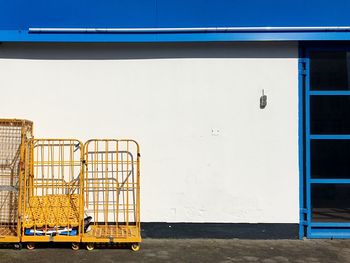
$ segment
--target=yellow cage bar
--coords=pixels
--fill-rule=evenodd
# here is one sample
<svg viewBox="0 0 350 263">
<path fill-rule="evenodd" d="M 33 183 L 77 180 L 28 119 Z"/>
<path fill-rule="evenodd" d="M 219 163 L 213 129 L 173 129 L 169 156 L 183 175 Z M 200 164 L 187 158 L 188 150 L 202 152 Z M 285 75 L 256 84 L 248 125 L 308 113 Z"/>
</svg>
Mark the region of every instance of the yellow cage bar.
<svg viewBox="0 0 350 263">
<path fill-rule="evenodd" d="M 83 155 L 82 149 L 83 145 L 79 140 L 71 139 L 31 139 L 27 145 L 27 150 L 32 154 L 26 163 L 24 195 L 22 217 L 22 242 L 44 242 L 48 241 L 61 242 L 80 242 L 81 236 L 81 228 L 83 216 L 82 184 L 83 176 L 81 163 Z"/>
<path fill-rule="evenodd" d="M 84 159 L 85 165 L 84 174 L 84 200 L 85 222 L 87 218 L 91 221 L 89 226 L 85 225 L 85 230 L 82 236 L 82 241 L 90 243 L 99 242 L 133 243 L 132 250 L 138 250 L 138 244 L 141 240 L 140 219 L 140 157 L 139 146 L 136 141 L 130 140 L 115 140 L 103 139 L 101 140 L 90 140 L 85 143 L 84 148 Z"/>
<path fill-rule="evenodd" d="M 32 137 L 33 123 L 27 120 L 9 119 L 0 119 L 0 242 L 20 242 L 20 225 L 21 203 L 23 184 L 24 163 L 25 155 L 26 155 L 25 146 L 28 139 Z"/>
</svg>

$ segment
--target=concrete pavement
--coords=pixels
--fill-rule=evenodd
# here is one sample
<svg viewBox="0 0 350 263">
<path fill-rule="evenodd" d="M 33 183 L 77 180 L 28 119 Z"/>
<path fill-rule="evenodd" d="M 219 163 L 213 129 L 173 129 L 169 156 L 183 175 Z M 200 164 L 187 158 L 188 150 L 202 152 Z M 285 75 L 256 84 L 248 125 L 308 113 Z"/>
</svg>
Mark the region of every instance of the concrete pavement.
<svg viewBox="0 0 350 263">
<path fill-rule="evenodd" d="M 350 240 L 268 240 L 200 239 L 145 239 L 142 244 L 140 251 L 134 252 L 125 247 L 97 247 L 92 251 L 88 251 L 83 248 L 78 251 L 71 250 L 69 244 L 44 244 L 31 251 L 24 248 L 21 250 L 15 250 L 11 248 L 4 248 L 0 249 L 0 263 L 15 262 L 37 263 L 50 262 L 134 262 L 220 262 L 224 263 L 233 262 L 262 262 L 266 263 L 285 262 L 311 263 L 322 262 L 328 263 L 341 262 L 350 262 Z"/>
</svg>

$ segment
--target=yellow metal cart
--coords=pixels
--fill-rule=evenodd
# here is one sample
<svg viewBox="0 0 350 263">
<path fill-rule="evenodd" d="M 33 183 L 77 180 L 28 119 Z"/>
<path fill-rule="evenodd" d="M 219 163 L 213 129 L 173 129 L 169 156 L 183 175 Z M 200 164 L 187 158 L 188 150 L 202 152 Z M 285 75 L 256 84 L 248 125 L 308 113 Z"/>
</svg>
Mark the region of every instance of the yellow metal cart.
<svg viewBox="0 0 350 263">
<path fill-rule="evenodd" d="M 84 205 L 85 218 L 91 219 L 89 227 L 84 231 L 81 241 L 87 243 L 87 249 L 91 251 L 94 247 L 94 243 L 129 243 L 133 251 L 139 250 L 141 240 L 140 219 L 140 158 L 139 145 L 134 140 L 90 140 L 85 143 L 84 148 Z"/>
<path fill-rule="evenodd" d="M 70 242 L 74 250 L 79 249 L 81 243 L 85 243 L 88 250 L 93 250 L 96 243 L 128 243 L 133 251 L 139 250 L 141 239 L 140 216 L 140 152 L 138 143 L 133 140 L 97 139 L 87 141 L 85 144 L 75 139 L 33 139 L 33 123 L 25 120 L 12 120 L 0 119 L 0 243 L 15 243 L 19 249 L 24 241 L 29 249 L 34 249 L 37 242 Z"/>
<path fill-rule="evenodd" d="M 0 242 L 11 243 L 17 243 L 14 245 L 18 248 L 20 247 L 21 235 L 20 229 L 21 219 L 21 203 L 24 173 L 24 165 L 26 153 L 26 141 L 32 137 L 32 133 L 33 125 L 31 121 L 14 119 L 0 119 Z"/>
<path fill-rule="evenodd" d="M 34 249 L 34 242 L 72 242 L 72 249 L 78 249 L 81 236 L 81 226 L 83 218 L 82 183 L 83 175 L 81 167 L 82 157 L 82 143 L 74 139 L 32 139 L 27 143 L 27 148 L 31 155 L 25 169 L 25 185 L 23 194 L 24 198 L 22 216 L 22 233 L 21 231 L 22 242 L 27 242 L 27 249 Z"/>
</svg>

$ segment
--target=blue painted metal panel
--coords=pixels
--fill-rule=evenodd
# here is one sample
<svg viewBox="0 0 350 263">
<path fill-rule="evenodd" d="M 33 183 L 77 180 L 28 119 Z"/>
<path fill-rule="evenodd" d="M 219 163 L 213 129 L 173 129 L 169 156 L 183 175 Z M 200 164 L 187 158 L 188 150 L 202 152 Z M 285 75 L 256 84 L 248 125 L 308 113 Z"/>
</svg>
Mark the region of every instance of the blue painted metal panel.
<svg viewBox="0 0 350 263">
<path fill-rule="evenodd" d="M 304 228 L 303 224 L 304 220 L 304 212 L 303 214 L 304 206 L 304 197 L 303 193 L 304 185 L 303 180 L 304 176 L 303 169 L 303 113 L 302 115 L 303 108 L 302 103 L 303 105 L 303 87 L 302 83 L 303 79 L 303 76 L 301 71 L 303 70 L 303 64 L 301 64 L 301 54 L 300 54 L 302 51 L 299 47 L 299 62 L 298 87 L 298 123 L 299 127 L 298 132 L 298 144 L 299 152 L 298 156 L 299 160 L 299 239 L 303 238 L 304 234 Z"/>
<path fill-rule="evenodd" d="M 297 26 L 301 27 L 316 26 L 350 26 L 350 18 L 347 13 L 350 8 L 350 2 L 345 0 L 336 0 L 332 1 L 322 0 L 297 0 L 291 1 L 269 0 L 264 1 L 256 0 L 179 0 L 175 1 L 163 0 L 66 0 L 54 1 L 34 0 L 30 1 L 24 0 L 0 0 L 0 41 L 48 41 L 71 42 L 162 42 L 185 41 L 257 41 L 272 40 L 276 41 L 293 40 L 350 40 L 350 32 L 331 32 L 327 30 L 315 32 L 298 32 L 258 32 L 234 33 L 230 32 L 212 33 L 195 32 L 191 33 L 134 33 L 122 34 L 118 33 L 78 34 L 74 33 L 48 34 L 28 34 L 28 29 L 32 27 L 51 28 L 160 28 L 168 27 L 173 28 L 182 27 L 186 28 L 201 27 L 282 27 Z"/>
<path fill-rule="evenodd" d="M 156 0 L 61 0 L 57 1 L 43 0 L 13 0 L 9 1 L 5 0 L 0 0 L 0 28 L 3 30 L 26 30 L 30 27 L 154 27 L 156 24 Z"/>
<path fill-rule="evenodd" d="M 350 229 L 348 228 L 314 228 L 312 231 L 311 235 L 310 233 L 310 238 L 327 238 L 342 239 L 346 239 L 350 238 Z"/>
<path fill-rule="evenodd" d="M 319 140 L 348 140 L 350 139 L 350 135 L 310 135 L 309 137 L 310 139 Z"/>
<path fill-rule="evenodd" d="M 310 179 L 310 184 L 350 184 L 350 179 Z"/>
<path fill-rule="evenodd" d="M 304 104 L 304 80 L 306 75 L 305 72 L 306 62 L 304 58 L 304 50 L 302 46 L 300 46 L 298 51 L 299 55 L 298 72 L 299 70 L 298 79 L 298 125 L 299 123 L 298 132 L 299 162 L 299 210 L 300 208 L 299 217 L 299 238 L 301 239 L 305 236 L 304 229 L 306 223 L 305 216 L 307 213 L 307 209 L 305 208 L 304 197 L 304 137 L 304 116 L 303 111 L 304 107 L 303 102 Z"/>
<path fill-rule="evenodd" d="M 305 83 L 305 137 L 306 161 L 305 165 L 306 169 L 306 194 L 307 224 L 307 228 L 306 235 L 309 239 L 311 235 L 311 225 L 310 227 L 311 221 L 311 186 L 310 182 L 311 176 L 311 158 L 310 147 L 311 149 L 310 140 L 310 134 L 311 136 L 310 127 L 310 76 L 309 71 L 310 67 L 309 50 L 307 49 L 305 53 L 306 72 Z"/>
<path fill-rule="evenodd" d="M 209 1 L 197 0 L 182 0 L 170 1 L 166 0 L 158 1 L 159 21 L 159 25 L 166 27 L 181 23 L 182 26 L 227 26 L 231 25 L 238 26 L 306 26 L 349 25 L 349 20 L 348 11 L 350 7 L 350 2 L 345 0 L 336 0 L 331 2 L 326 0 L 295 0 L 291 1 L 269 0 L 262 1 L 260 0 L 213 0 Z"/>
<path fill-rule="evenodd" d="M 305 109 L 305 124 L 304 128 L 305 138 L 305 174 L 301 175 L 305 177 L 305 186 L 306 192 L 305 197 L 301 191 L 300 196 L 305 199 L 306 205 L 306 209 L 302 210 L 307 213 L 307 219 L 303 221 L 299 221 L 301 225 L 306 223 L 306 238 L 350 238 L 350 222 L 314 222 L 312 218 L 311 186 L 315 184 L 350 184 L 350 179 L 336 179 L 332 178 L 316 179 L 311 179 L 311 153 L 311 141 L 314 140 L 350 140 L 350 134 L 341 135 L 333 134 L 328 134 L 322 135 L 316 134 L 312 134 L 310 130 L 310 96 L 350 96 L 350 91 L 344 91 L 329 90 L 323 91 L 314 91 L 310 90 L 310 51 L 321 50 L 335 51 L 340 49 L 345 50 L 349 50 L 348 46 L 342 44 L 337 46 L 327 46 L 323 44 L 310 44 L 301 45 L 304 50 L 304 57 L 299 59 L 305 61 L 306 65 L 305 71 L 299 71 L 299 75 L 306 74 L 305 83 L 303 90 L 303 94 L 305 97 L 304 111 Z M 301 109 L 300 112 L 304 113 Z M 299 128 L 303 128 L 301 125 Z"/>
<path fill-rule="evenodd" d="M 27 29 L 27 27 L 181 27 L 258 26 L 346 26 L 350 24 L 348 13 L 350 2 L 345 0 L 336 0 L 332 1 L 324 0 L 295 0 L 291 1 L 269 0 L 262 1 L 258 0 L 178 0 L 174 1 L 164 0 L 64 0 L 57 1 L 37 0 L 28 1 L 24 0 L 1 0 L 0 17 L 1 29 Z"/>
<path fill-rule="evenodd" d="M 313 90 L 315 91 L 310 91 L 310 95 L 318 95 L 323 96 L 321 95 L 327 96 L 331 95 L 329 96 L 345 95 L 350 95 L 350 91 L 348 90 L 328 91 L 327 90 L 317 91 Z"/>
<path fill-rule="evenodd" d="M 195 33 L 169 33 L 165 34 L 153 33 L 145 34 L 147 33 L 111 34 L 34 34 L 30 34 L 26 31 L 10 30 L 0 30 L 0 42 L 206 42 L 229 41 L 297 41 L 301 40 L 308 41 L 326 41 L 330 40 L 337 41 L 350 40 L 350 32 L 344 32 L 338 33 L 334 32 L 322 33 L 300 33 L 296 32 L 290 33 L 283 32 L 275 33 Z"/>
<path fill-rule="evenodd" d="M 311 225 L 311 227 L 327 227 L 331 228 L 350 227 L 350 223 L 348 222 L 336 222 L 332 223 L 326 222 L 312 222 Z"/>
</svg>

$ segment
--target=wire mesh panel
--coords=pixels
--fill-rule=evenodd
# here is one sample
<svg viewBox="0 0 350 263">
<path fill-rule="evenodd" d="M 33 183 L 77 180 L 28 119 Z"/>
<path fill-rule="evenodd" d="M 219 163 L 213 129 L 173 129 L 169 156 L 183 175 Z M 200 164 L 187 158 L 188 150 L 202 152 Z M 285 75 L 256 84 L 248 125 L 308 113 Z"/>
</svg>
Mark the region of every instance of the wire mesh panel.
<svg viewBox="0 0 350 263">
<path fill-rule="evenodd" d="M 82 158 L 81 141 L 70 139 L 33 139 L 28 144 L 28 149 L 31 153 L 31 157 L 26 170 L 26 179 L 24 192 L 25 198 L 24 204 L 22 229 L 23 233 L 22 241 L 37 241 L 44 240 L 61 241 L 78 240 L 81 232 L 81 218 L 83 217 L 82 204 L 82 185 L 81 162 Z"/>
<path fill-rule="evenodd" d="M 88 242 L 139 242 L 141 238 L 140 235 L 140 189 L 139 178 L 140 180 L 139 161 L 140 157 L 138 144 L 134 141 L 130 140 L 90 140 L 84 144 L 85 173 L 84 180 L 84 194 L 85 230 L 83 236 L 83 241 Z"/>
<path fill-rule="evenodd" d="M 15 242 L 19 241 L 20 233 L 19 222 L 21 191 L 21 175 L 24 171 L 25 146 L 26 142 L 32 135 L 32 122 L 24 120 L 8 119 L 0 119 L 0 242 Z"/>
</svg>

